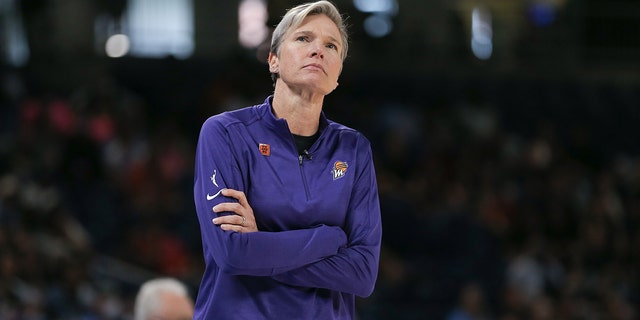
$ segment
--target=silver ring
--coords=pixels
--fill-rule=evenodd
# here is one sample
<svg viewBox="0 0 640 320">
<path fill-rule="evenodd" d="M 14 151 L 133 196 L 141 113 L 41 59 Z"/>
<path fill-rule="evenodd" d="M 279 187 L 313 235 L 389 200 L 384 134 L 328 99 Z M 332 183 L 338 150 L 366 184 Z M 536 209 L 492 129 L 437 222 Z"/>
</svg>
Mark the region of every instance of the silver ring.
<svg viewBox="0 0 640 320">
<path fill-rule="evenodd" d="M 243 226 L 244 226 L 245 221 L 246 223 L 246 218 L 244 216 L 240 216 L 242 217 L 242 221 L 240 225 Z"/>
</svg>

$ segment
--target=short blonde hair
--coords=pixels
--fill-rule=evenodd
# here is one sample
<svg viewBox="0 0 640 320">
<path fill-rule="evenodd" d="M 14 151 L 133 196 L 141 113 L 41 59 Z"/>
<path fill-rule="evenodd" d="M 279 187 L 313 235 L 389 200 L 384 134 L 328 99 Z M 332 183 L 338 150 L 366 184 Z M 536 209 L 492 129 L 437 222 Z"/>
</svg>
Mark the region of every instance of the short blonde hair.
<svg viewBox="0 0 640 320">
<path fill-rule="evenodd" d="M 280 48 L 285 36 L 289 30 L 294 29 L 301 25 L 304 19 L 309 16 L 323 14 L 332 20 L 337 26 L 340 33 L 342 43 L 341 45 L 342 49 L 340 53 L 343 61 L 346 59 L 348 50 L 348 35 L 345 21 L 340 13 L 334 4 L 328 1 L 322 0 L 323 1 L 311 2 L 299 5 L 288 10 L 276 27 L 272 35 L 270 51 L 278 56 Z"/>
</svg>

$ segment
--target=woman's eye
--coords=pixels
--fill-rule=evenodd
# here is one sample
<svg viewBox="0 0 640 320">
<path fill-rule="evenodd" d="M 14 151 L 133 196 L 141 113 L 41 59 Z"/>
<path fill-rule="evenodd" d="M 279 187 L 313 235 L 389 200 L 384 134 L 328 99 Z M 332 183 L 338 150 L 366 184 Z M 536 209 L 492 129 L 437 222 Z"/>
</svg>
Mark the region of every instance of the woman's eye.
<svg viewBox="0 0 640 320">
<path fill-rule="evenodd" d="M 328 48 L 333 49 L 337 49 L 337 46 L 334 44 L 331 43 L 327 45 Z"/>
<path fill-rule="evenodd" d="M 296 38 L 296 41 L 305 41 L 305 43 L 308 39 L 306 36 L 300 36 Z"/>
</svg>

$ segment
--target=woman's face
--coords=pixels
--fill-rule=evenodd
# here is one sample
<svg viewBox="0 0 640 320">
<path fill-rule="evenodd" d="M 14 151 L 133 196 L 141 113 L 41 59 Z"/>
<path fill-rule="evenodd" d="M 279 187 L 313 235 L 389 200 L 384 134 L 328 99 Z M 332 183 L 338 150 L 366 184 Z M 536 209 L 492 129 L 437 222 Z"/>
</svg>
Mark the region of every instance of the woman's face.
<svg viewBox="0 0 640 320">
<path fill-rule="evenodd" d="M 337 80 L 342 68 L 341 50 L 343 49 L 339 30 L 333 21 L 324 14 L 306 16 L 301 25 L 295 29 L 289 31 L 285 36 L 278 56 L 272 53 L 269 57 L 269 65 L 271 73 L 279 73 L 280 79 L 294 90 L 308 90 L 325 95 L 337 88 Z"/>
</svg>

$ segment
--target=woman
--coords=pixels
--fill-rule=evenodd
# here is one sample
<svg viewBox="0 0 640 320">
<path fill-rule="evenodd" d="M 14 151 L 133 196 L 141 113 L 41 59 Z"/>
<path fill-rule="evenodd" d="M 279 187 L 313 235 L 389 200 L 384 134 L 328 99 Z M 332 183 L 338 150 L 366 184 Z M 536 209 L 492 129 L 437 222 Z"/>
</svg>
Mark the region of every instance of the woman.
<svg viewBox="0 0 640 320">
<path fill-rule="evenodd" d="M 288 10 L 274 31 L 268 63 L 275 83 L 275 91 L 262 104 L 212 116 L 202 125 L 196 156 L 194 196 L 201 230 L 206 267 L 197 297 L 195 319 L 353 319 L 355 315 L 355 296 L 367 297 L 372 293 L 377 275 L 381 235 L 381 222 L 375 173 L 369 141 L 357 131 L 326 119 L 322 111 L 323 98 L 335 89 L 347 51 L 347 34 L 342 17 L 334 5 L 325 0 L 301 5 Z"/>
</svg>

